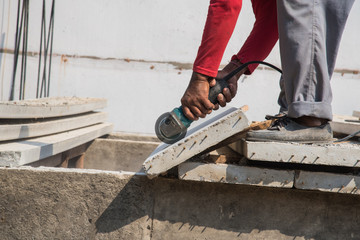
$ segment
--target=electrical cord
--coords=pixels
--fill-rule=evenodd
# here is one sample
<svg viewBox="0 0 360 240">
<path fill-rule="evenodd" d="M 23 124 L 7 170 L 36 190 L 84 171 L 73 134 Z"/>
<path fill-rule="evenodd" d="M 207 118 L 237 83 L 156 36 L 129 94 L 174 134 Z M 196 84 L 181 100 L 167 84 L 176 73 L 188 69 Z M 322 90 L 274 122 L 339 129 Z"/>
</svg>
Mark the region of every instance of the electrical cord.
<svg viewBox="0 0 360 240">
<path fill-rule="evenodd" d="M 356 135 L 360 134 L 360 130 L 358 131 L 353 133 L 341 139 L 339 139 L 335 141 L 334 142 L 334 143 L 346 141 L 351 138 L 356 136 Z"/>
<path fill-rule="evenodd" d="M 239 72 L 247 67 L 248 65 L 253 64 L 260 64 L 268 66 L 274 69 L 280 73 L 282 74 L 282 70 L 275 66 L 269 63 L 262 61 L 250 61 L 243 64 L 231 72 L 223 79 L 226 80 L 226 81 L 230 79 L 234 76 Z"/>
</svg>

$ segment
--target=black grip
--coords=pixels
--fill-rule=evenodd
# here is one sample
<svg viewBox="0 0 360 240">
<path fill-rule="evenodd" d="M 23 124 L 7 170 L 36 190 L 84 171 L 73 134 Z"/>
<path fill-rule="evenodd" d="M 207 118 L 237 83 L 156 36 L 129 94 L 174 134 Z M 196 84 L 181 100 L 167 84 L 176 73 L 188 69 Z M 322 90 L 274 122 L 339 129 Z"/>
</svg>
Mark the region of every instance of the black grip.
<svg viewBox="0 0 360 240">
<path fill-rule="evenodd" d="M 209 93 L 209 97 L 208 97 L 211 103 L 215 104 L 218 103 L 218 102 L 217 98 L 218 94 L 222 93 L 224 88 L 228 88 L 228 84 L 226 80 L 224 79 L 218 79 L 220 80 L 216 80 L 216 85 L 210 88 Z"/>
</svg>

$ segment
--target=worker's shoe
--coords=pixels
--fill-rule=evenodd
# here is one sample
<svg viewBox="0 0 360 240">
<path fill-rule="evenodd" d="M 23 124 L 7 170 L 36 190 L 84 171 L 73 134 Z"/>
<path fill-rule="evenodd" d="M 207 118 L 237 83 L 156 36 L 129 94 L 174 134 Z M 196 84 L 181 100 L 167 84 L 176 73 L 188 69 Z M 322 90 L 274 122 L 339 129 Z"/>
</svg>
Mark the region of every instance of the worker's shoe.
<svg viewBox="0 0 360 240">
<path fill-rule="evenodd" d="M 279 115 L 275 116 L 267 116 L 266 119 L 272 119 L 273 121 L 270 127 L 266 130 L 251 131 L 247 133 L 246 139 L 252 141 L 265 141 L 288 142 L 314 143 L 332 142 L 333 137 L 332 130 L 330 124 L 326 122 L 319 126 L 305 126 L 298 123 L 293 119 L 285 115 Z"/>
</svg>

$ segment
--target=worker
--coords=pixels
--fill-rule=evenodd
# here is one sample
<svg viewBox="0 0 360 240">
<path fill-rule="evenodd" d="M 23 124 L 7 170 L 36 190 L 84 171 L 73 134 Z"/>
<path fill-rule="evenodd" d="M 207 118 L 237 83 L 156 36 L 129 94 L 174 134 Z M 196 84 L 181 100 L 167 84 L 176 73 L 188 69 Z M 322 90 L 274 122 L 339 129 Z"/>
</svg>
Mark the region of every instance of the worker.
<svg viewBox="0 0 360 240">
<path fill-rule="evenodd" d="M 215 85 L 215 77 L 222 77 L 246 61 L 257 60 L 263 60 L 270 52 L 279 37 L 281 63 L 283 72 L 280 82 L 281 89 L 278 101 L 280 108 L 280 114 L 268 117 L 274 120 L 272 125 L 266 130 L 248 132 L 248 140 L 269 141 L 324 142 L 332 140 L 332 131 L 328 122 L 332 119 L 331 103 L 332 99 L 330 80 L 333 72 L 338 49 L 345 24 L 354 0 L 346 0 L 342 1 L 334 0 L 296 0 L 292 1 L 278 0 L 251 0 L 256 20 L 252 32 L 238 54 L 232 57 L 232 61 L 221 71 L 217 72 L 223 54 L 235 26 L 242 4 L 242 0 L 211 0 L 201 43 L 193 68 L 193 73 L 188 86 L 181 100 L 184 115 L 192 121 L 206 116 L 219 107 L 208 100 L 209 87 Z M 229 89 L 225 89 L 218 97 L 219 106 L 224 106 L 235 96 L 237 89 L 237 81 L 241 74 L 251 74 L 255 67 L 250 65 L 246 69 L 229 80 Z"/>
</svg>

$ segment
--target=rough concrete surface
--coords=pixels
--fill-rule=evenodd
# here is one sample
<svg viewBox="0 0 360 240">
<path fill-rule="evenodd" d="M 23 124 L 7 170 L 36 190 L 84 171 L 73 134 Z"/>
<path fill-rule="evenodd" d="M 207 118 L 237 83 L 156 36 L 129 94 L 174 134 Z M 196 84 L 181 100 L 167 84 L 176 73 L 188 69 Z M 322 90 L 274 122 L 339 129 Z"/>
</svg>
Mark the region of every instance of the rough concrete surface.
<svg viewBox="0 0 360 240">
<path fill-rule="evenodd" d="M 299 171 L 295 179 L 295 187 L 299 189 L 303 189 L 316 190 L 330 192 L 341 193 L 356 194 L 360 194 L 359 187 L 360 189 L 360 177 L 349 174 L 348 175 L 344 174 L 340 174 L 321 172 L 317 172 Z"/>
<path fill-rule="evenodd" d="M 91 169 L 110 170 L 119 171 L 119 170 L 136 172 L 143 171 L 142 165 L 145 160 L 156 148 L 159 144 L 158 142 L 142 141 L 139 140 L 137 141 L 120 139 L 123 137 L 122 135 L 117 138 L 112 137 L 104 139 L 100 138 L 95 140 L 86 151 L 84 163 L 84 168 Z"/>
<path fill-rule="evenodd" d="M 47 135 L 58 133 L 92 125 L 97 124 L 95 123 L 105 122 L 107 118 L 107 113 L 101 112 L 90 112 L 71 116 L 56 118 L 51 118 L 36 120 L 22 120 L 24 121 L 14 120 L 12 121 L 6 120 L 6 122 L 0 120 L 0 141 L 28 138 L 29 138 Z"/>
<path fill-rule="evenodd" d="M 106 107 L 107 100 L 103 98 L 90 98 L 68 97 L 54 97 L 48 98 L 33 99 L 17 101 L 4 101 L 0 102 L 0 118 L 12 119 L 27 118 L 41 118 L 54 117 L 65 116 L 87 112 Z"/>
<path fill-rule="evenodd" d="M 70 131 L 47 136 L 39 137 L 21 141 L 9 142 L 0 145 L 0 166 L 19 166 L 40 160 L 57 154 L 71 149 L 82 144 L 89 142 L 112 131 L 113 125 L 110 123 L 101 123 L 98 124 Z"/>
<path fill-rule="evenodd" d="M 179 175 L 179 179 L 186 180 L 223 183 L 252 185 L 273 187 L 292 188 L 294 183 L 295 171 L 291 170 L 279 170 L 245 166 L 240 166 L 232 164 L 217 164 L 193 162 L 186 162 L 179 165 L 178 169 Z"/>
<path fill-rule="evenodd" d="M 0 231 L 3 239 L 149 239 L 150 233 L 148 226 L 151 226 L 151 215 L 152 201 L 150 196 L 151 192 L 146 189 L 151 185 L 145 178 L 137 177 L 133 179 L 133 175 L 112 173 L 78 171 L 74 172 L 68 171 L 52 171 L 21 169 L 0 169 L 0 176 L 1 180 L 0 187 Z"/>
<path fill-rule="evenodd" d="M 149 180 L 146 176 L 126 173 L 89 170 L 77 170 L 46 168 L 0 168 L 0 231 L 3 239 L 147 239 L 272 239 L 360 239 L 360 215 L 360 196 L 289 189 L 267 188 L 217 183 L 194 182 L 160 178 Z"/>
<path fill-rule="evenodd" d="M 334 144 L 308 144 L 290 143 L 268 142 L 257 142 L 247 141 L 244 145 L 244 154 L 248 159 L 256 161 L 258 160 L 262 161 L 275 162 L 299 163 L 304 164 L 326 165 L 333 166 L 358 167 L 360 166 L 360 146 L 359 142 L 355 142 Z"/>
</svg>

